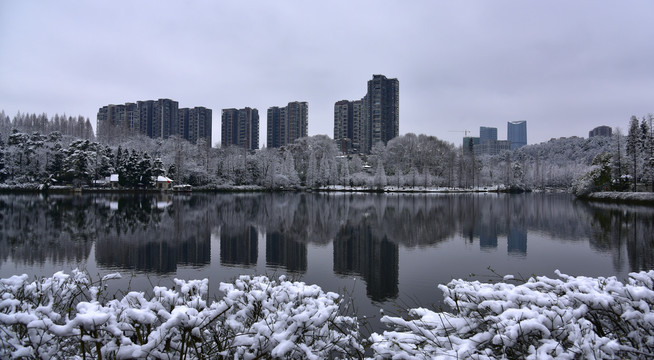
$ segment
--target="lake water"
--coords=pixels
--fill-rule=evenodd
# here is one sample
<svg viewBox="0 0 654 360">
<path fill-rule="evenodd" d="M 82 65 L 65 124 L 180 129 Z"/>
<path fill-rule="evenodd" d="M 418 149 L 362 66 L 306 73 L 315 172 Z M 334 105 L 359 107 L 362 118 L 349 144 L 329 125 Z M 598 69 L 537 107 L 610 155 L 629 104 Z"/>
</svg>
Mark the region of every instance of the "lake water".
<svg viewBox="0 0 654 360">
<path fill-rule="evenodd" d="M 172 278 L 196 279 L 209 278 L 211 295 L 218 295 L 219 282 L 231 280 L 241 274 L 265 274 L 275 277 L 284 274 L 303 281 L 320 285 L 323 289 L 351 295 L 360 315 L 375 316 L 381 306 L 389 312 L 416 306 L 441 306 L 442 296 L 437 286 L 455 278 L 489 281 L 498 279 L 494 273 L 526 278 L 533 274 L 554 277 L 556 269 L 571 275 L 610 276 L 626 279 L 629 272 L 654 269 L 654 207 L 598 204 L 579 201 L 566 194 L 368 194 L 346 193 L 241 193 L 237 194 L 128 194 L 50 195 L 0 195 L 0 278 L 23 273 L 35 276 L 49 276 L 60 269 L 68 272 L 77 267 L 85 269 L 92 275 L 120 272 L 124 279 L 112 282 L 113 290 L 151 290 L 153 285 L 173 286 Z"/>
</svg>

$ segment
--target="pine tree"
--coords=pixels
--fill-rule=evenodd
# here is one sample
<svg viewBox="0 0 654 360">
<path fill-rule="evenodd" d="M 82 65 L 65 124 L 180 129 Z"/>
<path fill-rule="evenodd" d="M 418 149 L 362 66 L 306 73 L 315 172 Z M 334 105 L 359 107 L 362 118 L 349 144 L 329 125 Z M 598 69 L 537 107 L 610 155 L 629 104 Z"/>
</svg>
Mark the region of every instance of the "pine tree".
<svg viewBox="0 0 654 360">
<path fill-rule="evenodd" d="M 621 128 L 617 128 L 615 134 L 613 138 L 612 150 L 613 156 L 611 164 L 612 164 L 612 176 L 616 181 L 616 185 L 618 190 L 623 190 L 623 175 L 625 175 L 624 168 L 625 164 L 624 155 L 624 149 L 625 143 Z"/>
<path fill-rule="evenodd" d="M 638 179 L 638 174 L 639 158 L 641 154 L 641 139 L 639 122 L 636 116 L 632 116 L 630 121 L 630 125 L 626 143 L 626 153 L 629 157 L 630 165 L 632 171 L 633 183 L 633 190 L 636 191 L 636 187 Z"/>
<path fill-rule="evenodd" d="M 313 188 L 316 186 L 317 180 L 317 168 L 315 152 L 312 151 L 309 157 L 309 161 L 307 169 L 306 178 L 306 186 L 309 188 Z"/>
<path fill-rule="evenodd" d="M 378 161 L 378 166 L 375 174 L 374 181 L 374 186 L 379 190 L 383 190 L 387 184 L 387 180 L 386 175 L 382 161 Z"/>
<path fill-rule="evenodd" d="M 141 160 L 138 162 L 137 171 L 139 180 L 138 183 L 146 186 L 147 187 L 152 187 L 152 164 L 150 160 L 150 156 L 146 153 L 143 153 Z"/>
<path fill-rule="evenodd" d="M 645 182 L 652 181 L 654 185 L 654 167 L 652 166 L 654 162 L 652 158 L 653 156 L 652 154 L 654 150 L 653 147 L 654 146 L 652 138 L 651 128 L 647 118 L 643 117 L 641 121 L 640 128 L 640 148 L 642 163 L 642 177 Z M 653 121 L 650 114 L 649 122 Z"/>
<path fill-rule="evenodd" d="M 163 176 L 165 173 L 164 167 L 163 163 L 160 158 L 155 158 L 152 165 L 152 169 L 151 172 L 153 177 Z"/>
<path fill-rule="evenodd" d="M 349 167 L 348 161 L 346 157 L 343 157 L 341 163 L 341 168 L 340 166 L 341 174 L 342 184 L 344 187 L 348 185 L 350 176 Z"/>
</svg>

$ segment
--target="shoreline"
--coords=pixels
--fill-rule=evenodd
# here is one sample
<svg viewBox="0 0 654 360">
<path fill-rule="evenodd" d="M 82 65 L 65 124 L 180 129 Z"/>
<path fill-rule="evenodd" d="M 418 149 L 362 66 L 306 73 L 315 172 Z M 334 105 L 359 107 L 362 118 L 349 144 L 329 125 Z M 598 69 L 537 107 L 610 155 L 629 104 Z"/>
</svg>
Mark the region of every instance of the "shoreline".
<svg viewBox="0 0 654 360">
<path fill-rule="evenodd" d="M 612 203 L 646 205 L 654 205 L 654 192 L 595 192 L 578 198 L 586 201 Z"/>
<path fill-rule="evenodd" d="M 41 185 L 10 186 L 0 186 L 0 193 L 18 193 L 67 194 L 110 193 L 123 194 L 140 194 L 175 193 L 179 194 L 202 193 L 235 193 L 258 192 L 297 192 L 316 193 L 321 192 L 325 193 L 334 192 L 359 193 L 404 193 L 427 194 L 453 194 L 476 193 L 523 193 L 532 192 L 532 189 L 499 187 L 472 188 L 416 187 L 401 187 L 387 186 L 383 189 L 364 187 L 344 187 L 339 185 L 317 188 L 298 187 L 294 188 L 268 188 L 254 185 L 213 187 L 198 187 L 188 191 L 177 191 L 170 189 L 156 189 L 152 188 L 144 189 L 106 188 L 79 188 L 71 186 L 57 186 L 45 188 Z"/>
</svg>

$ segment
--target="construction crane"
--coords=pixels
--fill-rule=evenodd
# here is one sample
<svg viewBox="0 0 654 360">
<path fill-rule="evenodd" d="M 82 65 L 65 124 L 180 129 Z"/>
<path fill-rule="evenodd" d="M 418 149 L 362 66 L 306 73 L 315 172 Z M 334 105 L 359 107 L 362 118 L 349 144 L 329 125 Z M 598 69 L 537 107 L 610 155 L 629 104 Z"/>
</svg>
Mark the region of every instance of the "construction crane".
<svg viewBox="0 0 654 360">
<path fill-rule="evenodd" d="M 472 132 L 468 130 L 455 130 L 453 131 L 448 131 L 451 132 L 464 132 L 464 136 L 466 136 L 467 137 L 469 132 L 470 133 Z"/>
</svg>

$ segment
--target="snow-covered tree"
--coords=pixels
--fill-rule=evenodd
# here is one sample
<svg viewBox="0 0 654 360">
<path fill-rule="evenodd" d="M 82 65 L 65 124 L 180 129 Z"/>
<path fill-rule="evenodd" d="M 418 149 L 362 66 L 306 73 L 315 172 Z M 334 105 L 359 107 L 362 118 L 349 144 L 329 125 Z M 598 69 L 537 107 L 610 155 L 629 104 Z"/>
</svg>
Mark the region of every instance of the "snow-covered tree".
<svg viewBox="0 0 654 360">
<path fill-rule="evenodd" d="M 374 187 L 379 190 L 383 190 L 386 186 L 387 184 L 387 180 L 385 170 L 384 171 L 383 161 L 378 161 L 377 165 L 377 169 L 374 178 Z"/>
<path fill-rule="evenodd" d="M 309 156 L 309 160 L 306 172 L 306 186 L 309 188 L 314 188 L 318 184 L 319 178 L 318 170 L 316 162 L 316 157 L 315 152 L 311 152 Z"/>
<path fill-rule="evenodd" d="M 626 153 L 629 158 L 631 175 L 633 178 L 634 183 L 633 186 L 635 192 L 636 187 L 639 176 L 640 161 L 642 148 L 641 143 L 641 131 L 638 120 L 636 116 L 632 116 L 630 122 L 629 129 L 626 142 Z"/>
</svg>

